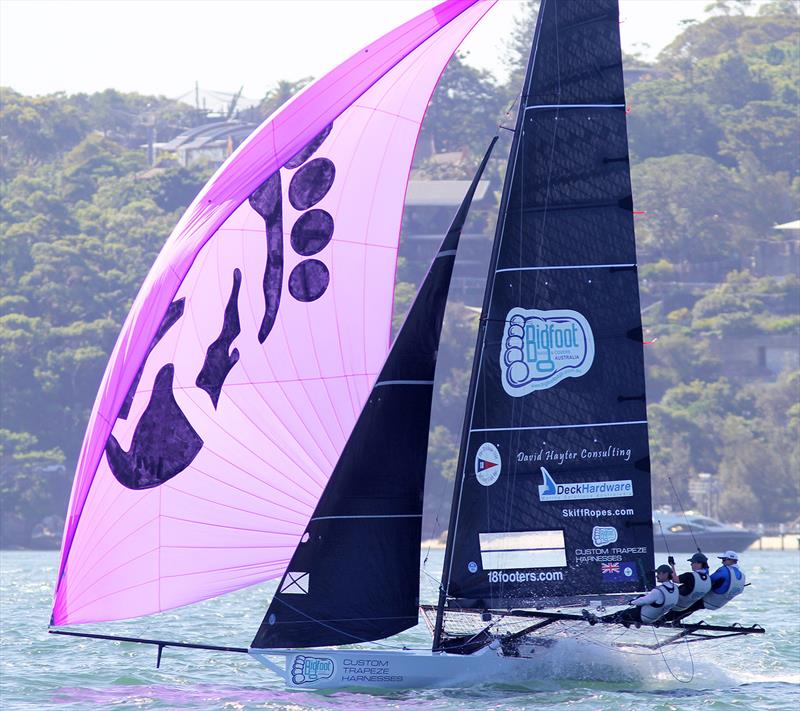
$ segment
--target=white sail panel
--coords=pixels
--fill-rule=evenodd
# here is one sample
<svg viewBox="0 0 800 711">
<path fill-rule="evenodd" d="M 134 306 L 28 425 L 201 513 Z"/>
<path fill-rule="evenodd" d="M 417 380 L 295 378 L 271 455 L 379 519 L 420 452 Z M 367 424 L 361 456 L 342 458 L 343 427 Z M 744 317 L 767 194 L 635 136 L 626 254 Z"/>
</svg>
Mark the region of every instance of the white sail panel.
<svg viewBox="0 0 800 711">
<path fill-rule="evenodd" d="M 109 424 L 110 434 L 81 506 L 80 492 L 87 482 L 77 477 L 52 620 L 57 624 L 110 620 L 148 614 L 225 593 L 282 574 L 345 443 L 388 350 L 400 220 L 409 167 L 423 114 L 438 77 L 457 45 L 494 2 L 446 2 L 453 19 L 381 77 L 349 108 L 318 126 L 316 136 L 278 172 L 268 173 L 199 249 L 182 281 L 163 252 L 142 291 L 181 281 L 165 313 L 151 314 L 136 310 L 131 318 L 149 321 L 150 344 L 127 399 Z M 142 347 L 127 330 L 116 353 Z M 167 248 L 186 251 L 189 247 L 177 238 Z M 90 427 L 101 433 L 102 407 Z M 320 96 L 319 115 L 325 117 L 326 97 Z"/>
</svg>

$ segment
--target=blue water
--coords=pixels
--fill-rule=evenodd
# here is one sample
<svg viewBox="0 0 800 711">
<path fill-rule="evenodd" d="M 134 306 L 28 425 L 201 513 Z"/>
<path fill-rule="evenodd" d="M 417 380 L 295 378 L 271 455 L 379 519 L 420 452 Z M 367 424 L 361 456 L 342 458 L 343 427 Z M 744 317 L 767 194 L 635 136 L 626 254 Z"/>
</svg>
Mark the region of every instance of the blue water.
<svg viewBox="0 0 800 711">
<path fill-rule="evenodd" d="M 0 705 L 4 709 L 80 709 L 95 708 L 200 709 L 549 709 L 553 707 L 582 710 L 615 709 L 800 709 L 800 555 L 796 552 L 764 552 L 745 553 L 741 563 L 753 585 L 734 603 L 715 614 L 714 621 L 759 623 L 768 629 L 767 635 L 679 646 L 666 651 L 666 659 L 617 654 L 600 660 L 613 668 L 607 681 L 560 681 L 557 667 L 530 689 L 495 685 L 453 690 L 416 690 L 377 694 L 349 692 L 328 693 L 287 691 L 274 675 L 246 655 L 165 649 L 161 670 L 155 668 L 156 649 L 149 646 L 59 637 L 46 634 L 57 555 L 53 552 L 0 552 Z M 260 622 L 273 586 L 266 584 L 180 610 L 140 620 L 84 627 L 84 631 L 246 647 Z M 433 603 L 442 552 L 433 551 L 423 577 L 423 601 Z M 427 629 L 421 625 L 392 640 L 398 645 L 425 646 L 431 644 Z M 581 666 L 599 662 L 570 654 L 562 660 L 564 676 L 575 677 Z"/>
</svg>

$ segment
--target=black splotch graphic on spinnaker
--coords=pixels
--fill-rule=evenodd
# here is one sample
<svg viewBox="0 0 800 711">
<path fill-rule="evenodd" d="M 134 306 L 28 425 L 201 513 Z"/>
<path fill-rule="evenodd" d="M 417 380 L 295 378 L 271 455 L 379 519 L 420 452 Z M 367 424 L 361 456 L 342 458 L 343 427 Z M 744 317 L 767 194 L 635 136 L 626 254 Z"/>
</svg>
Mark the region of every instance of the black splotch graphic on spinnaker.
<svg viewBox="0 0 800 711">
<path fill-rule="evenodd" d="M 318 134 L 303 148 L 288 161 L 283 166 L 288 169 L 293 169 L 298 167 L 308 160 L 313 153 L 319 148 L 330 133 L 333 126 L 333 122 L 327 126 Z"/>
<path fill-rule="evenodd" d="M 276 172 L 252 193 L 249 199 L 250 206 L 265 220 L 267 248 L 267 262 L 265 268 L 263 283 L 263 290 L 265 302 L 265 312 L 258 334 L 258 341 L 263 344 L 274 325 L 280 304 L 283 274 L 282 198 L 280 173 Z"/>
<path fill-rule="evenodd" d="M 301 211 L 312 207 L 325 196 L 334 182 L 335 174 L 335 167 L 332 161 L 326 158 L 315 158 L 297 170 L 289 185 L 288 195 L 291 205 L 297 210 Z"/>
<path fill-rule="evenodd" d="M 167 364 L 161 368 L 156 376 L 150 401 L 134 431 L 131 447 L 128 452 L 123 450 L 114 436 L 110 434 L 105 450 L 111 471 L 119 483 L 130 489 L 138 490 L 156 487 L 171 479 L 189 466 L 203 446 L 203 441 L 193 428 L 175 400 L 172 389 L 174 374 L 174 364 Z"/>
<path fill-rule="evenodd" d="M 302 214 L 291 228 L 291 244 L 295 252 L 303 256 L 310 256 L 316 254 L 326 247 L 332 238 L 334 230 L 334 221 L 331 215 L 323 209 L 312 209 Z"/>
<path fill-rule="evenodd" d="M 320 298 L 327 288 L 330 280 L 329 271 L 323 262 L 315 259 L 309 259 L 301 262 L 293 269 L 289 276 L 288 287 L 290 294 L 300 302 L 310 302 Z"/>
<path fill-rule="evenodd" d="M 127 419 L 139 383 L 146 363 L 150 354 L 157 344 L 166 333 L 183 315 L 185 303 L 185 298 L 181 298 L 173 302 L 169 305 L 160 325 L 150 344 L 134 379 L 128 391 L 118 414 L 118 419 Z"/>
<path fill-rule="evenodd" d="M 196 380 L 196 385 L 208 393 L 216 410 L 223 384 L 228 374 L 239 359 L 239 351 L 235 348 L 229 353 L 230 346 L 233 341 L 241 332 L 238 305 L 238 298 L 241 282 L 241 272 L 237 267 L 233 272 L 233 281 L 230 295 L 224 313 L 222 329 L 217 339 L 208 346 L 205 360 Z"/>
</svg>

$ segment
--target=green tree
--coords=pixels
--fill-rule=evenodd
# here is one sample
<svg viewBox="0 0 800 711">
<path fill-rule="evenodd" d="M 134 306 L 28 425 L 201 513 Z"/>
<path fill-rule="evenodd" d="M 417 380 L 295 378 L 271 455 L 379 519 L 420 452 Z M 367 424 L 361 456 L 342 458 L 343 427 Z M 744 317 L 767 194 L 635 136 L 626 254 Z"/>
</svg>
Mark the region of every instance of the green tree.
<svg viewBox="0 0 800 711">
<path fill-rule="evenodd" d="M 482 155 L 490 138 L 497 133 L 497 125 L 502 119 L 504 107 L 509 101 L 507 90 L 497 85 L 489 72 L 469 67 L 457 53 L 447 66 L 428 109 L 419 140 L 419 145 L 432 146 L 434 152 L 468 149 L 476 156 Z"/>
</svg>

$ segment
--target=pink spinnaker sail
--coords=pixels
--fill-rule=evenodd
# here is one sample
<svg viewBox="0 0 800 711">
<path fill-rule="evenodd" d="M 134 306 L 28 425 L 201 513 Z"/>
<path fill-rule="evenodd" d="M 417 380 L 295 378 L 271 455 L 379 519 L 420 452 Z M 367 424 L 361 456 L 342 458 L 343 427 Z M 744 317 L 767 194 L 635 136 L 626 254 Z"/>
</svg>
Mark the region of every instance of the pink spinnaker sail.
<svg viewBox="0 0 800 711">
<path fill-rule="evenodd" d="M 281 575 L 349 435 L 388 350 L 400 221 L 411 158 L 427 103 L 443 68 L 459 44 L 496 0 L 447 0 L 370 45 L 309 87 L 267 120 L 216 173 L 179 222 L 150 272 L 123 327 L 101 385 L 83 443 L 70 502 L 52 618 L 57 625 L 137 617 L 209 598 Z"/>
</svg>

